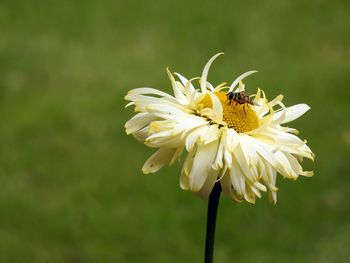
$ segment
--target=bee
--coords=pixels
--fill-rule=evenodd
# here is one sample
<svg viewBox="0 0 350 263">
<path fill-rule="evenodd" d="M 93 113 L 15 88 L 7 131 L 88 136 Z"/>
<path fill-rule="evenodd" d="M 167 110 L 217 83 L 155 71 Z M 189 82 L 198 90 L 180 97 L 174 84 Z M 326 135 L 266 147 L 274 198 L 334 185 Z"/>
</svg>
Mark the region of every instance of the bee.
<svg viewBox="0 0 350 263">
<path fill-rule="evenodd" d="M 254 104 L 250 97 L 249 97 L 245 91 L 235 92 L 234 92 L 231 91 L 226 94 L 227 99 L 229 102 L 230 105 L 233 100 L 236 104 L 243 104 L 248 103 L 246 104 L 254 105 Z M 245 109 L 245 105 L 243 105 L 243 109 L 245 114 L 246 114 Z"/>
</svg>

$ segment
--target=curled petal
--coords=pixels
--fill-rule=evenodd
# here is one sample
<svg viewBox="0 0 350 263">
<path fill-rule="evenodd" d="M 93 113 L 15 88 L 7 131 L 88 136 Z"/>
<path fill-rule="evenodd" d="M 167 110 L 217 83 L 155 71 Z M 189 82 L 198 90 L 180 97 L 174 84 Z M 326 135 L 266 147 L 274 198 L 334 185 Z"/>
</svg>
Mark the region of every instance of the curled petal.
<svg viewBox="0 0 350 263">
<path fill-rule="evenodd" d="M 157 172 L 162 167 L 170 162 L 175 152 L 176 152 L 176 148 L 169 148 L 171 149 L 166 148 L 162 148 L 158 150 L 145 162 L 145 163 L 142 168 L 143 173 L 145 174 Z"/>
<path fill-rule="evenodd" d="M 189 177 L 189 187 L 191 191 L 198 192 L 202 187 L 207 178 L 208 174 L 215 157 L 217 151 L 218 143 L 217 141 L 213 141 L 212 143 L 199 145 L 196 153 L 194 157 L 193 163 Z"/>
<path fill-rule="evenodd" d="M 250 75 L 259 71 L 253 70 L 251 71 L 249 71 L 244 73 L 234 80 L 234 81 L 231 85 L 229 89 L 230 92 L 232 92 L 236 85 L 245 78 Z"/>
<path fill-rule="evenodd" d="M 209 69 L 212 63 L 216 58 L 225 53 L 219 53 L 215 55 L 214 55 L 207 63 L 204 68 L 203 73 L 202 71 L 202 76 L 200 80 L 200 84 L 202 93 L 204 93 L 206 92 L 207 82 L 207 77 Z"/>
<path fill-rule="evenodd" d="M 220 101 L 217 96 L 213 93 L 212 92 L 208 92 L 209 96 L 210 95 L 213 107 L 212 105 L 212 107 L 214 114 L 215 112 L 215 116 L 220 122 L 223 118 L 223 110 L 222 105 Z"/>
<path fill-rule="evenodd" d="M 290 122 L 300 117 L 301 116 L 311 108 L 306 104 L 298 104 L 287 108 L 285 108 L 285 117 L 284 117 L 282 122 L 280 123 L 282 124 Z M 284 112 L 278 112 L 274 114 L 274 119 L 278 119 L 283 113 Z"/>
</svg>

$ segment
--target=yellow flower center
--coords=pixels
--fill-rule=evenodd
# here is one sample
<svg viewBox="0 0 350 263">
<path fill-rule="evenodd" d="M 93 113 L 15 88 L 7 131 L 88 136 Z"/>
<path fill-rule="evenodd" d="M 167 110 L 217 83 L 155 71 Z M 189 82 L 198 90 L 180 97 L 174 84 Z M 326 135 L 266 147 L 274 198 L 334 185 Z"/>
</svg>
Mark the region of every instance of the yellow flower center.
<svg viewBox="0 0 350 263">
<path fill-rule="evenodd" d="M 215 94 L 221 102 L 223 110 L 223 120 L 229 128 L 233 128 L 235 130 L 239 133 L 247 132 L 255 129 L 259 127 L 259 120 L 255 112 L 251 107 L 251 105 L 247 102 L 240 104 L 233 100 L 232 101 L 228 100 L 225 92 L 215 92 Z M 200 102 L 198 106 L 201 108 L 212 108 L 212 102 L 210 97 L 207 93 Z"/>
</svg>

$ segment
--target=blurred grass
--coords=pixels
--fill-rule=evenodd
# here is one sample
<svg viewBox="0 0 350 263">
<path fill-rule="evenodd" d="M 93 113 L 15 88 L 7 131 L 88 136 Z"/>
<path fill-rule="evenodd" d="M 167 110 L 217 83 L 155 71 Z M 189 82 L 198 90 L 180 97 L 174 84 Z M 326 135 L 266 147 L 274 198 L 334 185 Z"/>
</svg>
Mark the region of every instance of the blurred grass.
<svg viewBox="0 0 350 263">
<path fill-rule="evenodd" d="M 180 190 L 178 184 L 180 167 L 168 168 L 152 176 L 141 176 L 141 166 L 151 152 L 124 133 L 123 124 L 134 113 L 124 109 L 124 96 L 128 90 L 145 85 L 171 91 L 164 69 L 168 66 L 188 77 L 198 76 L 209 57 L 222 50 L 227 54 L 214 63 L 209 78 L 214 83 L 229 81 L 244 71 L 257 68 L 260 72 L 246 82 L 253 90 L 259 85 L 271 97 L 283 92 L 287 106 L 304 101 L 313 109 L 293 124 L 309 142 L 316 155 L 315 164 L 305 163 L 307 167 L 315 170 L 315 178 L 301 178 L 295 182 L 279 179 L 278 205 L 269 205 L 266 196 L 255 205 L 237 204 L 222 198 L 219 212 L 215 258 L 218 262 L 348 262 L 350 254 L 348 247 L 350 241 L 349 174 L 350 141 L 349 104 L 350 61 L 349 6 L 348 1 L 252 1 L 240 2 L 164 1 L 16 1 L 2 0 L 0 4 L 0 211 L 0 262 L 202 262 L 205 223 L 206 203 L 189 193 Z"/>
</svg>

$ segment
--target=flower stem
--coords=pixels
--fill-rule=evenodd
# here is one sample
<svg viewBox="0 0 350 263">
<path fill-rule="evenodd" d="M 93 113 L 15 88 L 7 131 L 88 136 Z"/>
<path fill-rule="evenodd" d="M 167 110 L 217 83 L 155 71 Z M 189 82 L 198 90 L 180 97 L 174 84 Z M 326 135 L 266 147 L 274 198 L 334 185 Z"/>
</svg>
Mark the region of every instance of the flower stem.
<svg viewBox="0 0 350 263">
<path fill-rule="evenodd" d="M 220 182 L 216 182 L 218 183 L 215 183 L 214 187 L 209 197 L 208 209 L 207 216 L 206 239 L 205 248 L 205 263 L 212 263 L 213 261 L 213 256 L 214 244 L 215 234 L 216 222 L 217 212 L 221 191 L 221 187 Z"/>
</svg>

